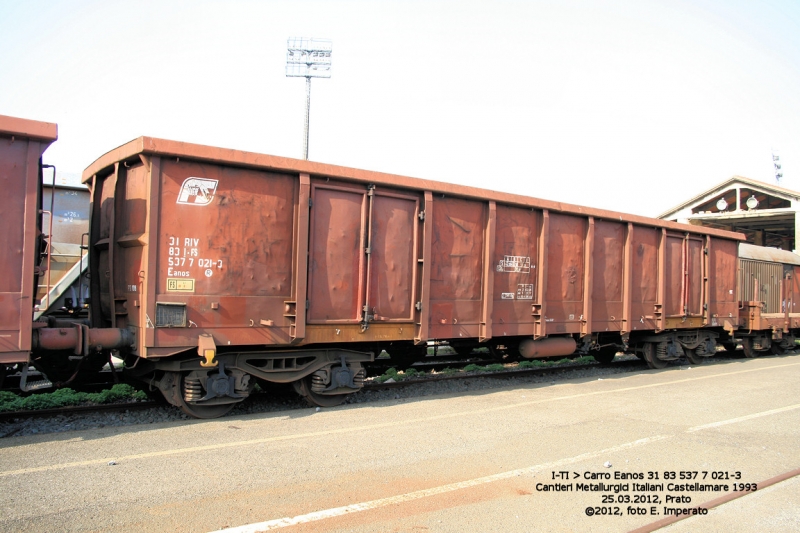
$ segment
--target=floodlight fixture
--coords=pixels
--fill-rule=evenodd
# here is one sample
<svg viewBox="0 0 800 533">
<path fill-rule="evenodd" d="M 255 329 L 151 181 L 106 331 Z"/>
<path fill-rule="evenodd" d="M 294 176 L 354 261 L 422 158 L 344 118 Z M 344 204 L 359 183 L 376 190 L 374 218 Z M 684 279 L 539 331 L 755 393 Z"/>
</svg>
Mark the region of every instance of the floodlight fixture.
<svg viewBox="0 0 800 533">
<path fill-rule="evenodd" d="M 304 130 L 304 145 L 303 149 L 304 159 L 308 160 L 308 148 L 310 113 L 311 78 L 331 78 L 332 41 L 327 39 L 299 38 L 289 38 L 287 43 L 286 77 L 306 77 L 306 108 Z"/>
<path fill-rule="evenodd" d="M 331 78 L 331 70 L 332 41 L 327 39 L 299 38 L 289 38 L 287 42 L 287 54 L 286 77 L 309 77 Z"/>
<path fill-rule="evenodd" d="M 746 201 L 746 205 L 750 210 L 754 209 L 758 206 L 759 202 L 755 196 L 751 195 Z"/>
</svg>

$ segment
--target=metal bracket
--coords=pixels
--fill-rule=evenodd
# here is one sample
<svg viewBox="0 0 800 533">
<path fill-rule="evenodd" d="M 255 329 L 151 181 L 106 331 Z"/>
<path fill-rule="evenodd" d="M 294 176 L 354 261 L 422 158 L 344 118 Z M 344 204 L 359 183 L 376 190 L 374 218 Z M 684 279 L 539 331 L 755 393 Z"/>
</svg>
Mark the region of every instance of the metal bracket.
<svg viewBox="0 0 800 533">
<path fill-rule="evenodd" d="M 215 359 L 217 351 L 213 336 L 210 334 L 205 333 L 198 336 L 198 355 L 204 359 L 204 360 L 200 362 L 200 366 L 206 368 L 211 368 L 215 367 L 220 363 Z"/>
<path fill-rule="evenodd" d="M 51 381 L 45 377 L 45 379 L 28 383 L 27 381 L 29 368 L 29 364 L 25 364 L 23 367 L 20 379 L 19 386 L 21 391 L 26 392 L 33 391 L 52 387 L 53 385 Z"/>
<path fill-rule="evenodd" d="M 345 356 L 341 355 L 341 366 L 331 368 L 330 373 L 330 385 L 323 391 L 326 392 L 331 391 L 343 387 L 354 389 L 358 388 L 354 383 L 354 372 L 347 366 Z"/>
<path fill-rule="evenodd" d="M 200 401 L 204 401 L 212 399 L 216 397 L 230 397 L 239 399 L 244 397 L 235 392 L 235 377 L 226 375 L 224 369 L 224 362 L 220 361 L 218 374 L 209 375 L 206 382 L 206 389 L 207 393 Z"/>
</svg>

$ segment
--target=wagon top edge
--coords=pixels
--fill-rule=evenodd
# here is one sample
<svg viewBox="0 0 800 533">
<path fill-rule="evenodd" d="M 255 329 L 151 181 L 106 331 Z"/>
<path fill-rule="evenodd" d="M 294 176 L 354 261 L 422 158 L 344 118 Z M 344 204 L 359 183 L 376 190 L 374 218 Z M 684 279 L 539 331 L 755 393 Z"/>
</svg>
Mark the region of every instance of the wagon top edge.
<svg viewBox="0 0 800 533">
<path fill-rule="evenodd" d="M 800 265 L 800 256 L 790 251 L 767 247 L 758 246 L 745 243 L 739 243 L 739 257 L 743 259 L 749 259 L 753 260 L 779 263 L 795 265 Z"/>
<path fill-rule="evenodd" d="M 0 115 L 0 135 L 8 137 L 20 137 L 40 140 L 52 142 L 58 139 L 57 124 L 1 115 Z"/>
<path fill-rule="evenodd" d="M 684 224 L 596 208 L 587 207 L 531 197 L 436 181 L 284 157 L 142 136 L 104 154 L 85 169 L 82 176 L 83 183 L 88 183 L 94 175 L 103 173 L 105 169 L 139 155 L 177 157 L 232 166 L 253 168 L 284 173 L 307 174 L 313 177 L 325 177 L 416 190 L 429 191 L 433 193 L 527 207 L 607 220 L 668 229 L 685 233 L 709 235 L 732 240 L 745 241 L 745 236 L 741 233 Z"/>
</svg>

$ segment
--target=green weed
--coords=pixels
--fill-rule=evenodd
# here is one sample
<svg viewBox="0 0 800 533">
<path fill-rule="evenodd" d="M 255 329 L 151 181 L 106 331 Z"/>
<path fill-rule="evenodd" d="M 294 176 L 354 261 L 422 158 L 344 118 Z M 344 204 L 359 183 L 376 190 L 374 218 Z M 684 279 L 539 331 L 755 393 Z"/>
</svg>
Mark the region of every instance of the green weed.
<svg viewBox="0 0 800 533">
<path fill-rule="evenodd" d="M 95 393 L 77 392 L 69 388 L 59 389 L 51 393 L 37 394 L 25 397 L 6 391 L 0 391 L 0 412 L 47 409 L 81 405 L 114 403 L 128 400 L 147 401 L 147 394 L 127 384 L 116 384 L 112 388 Z"/>
</svg>

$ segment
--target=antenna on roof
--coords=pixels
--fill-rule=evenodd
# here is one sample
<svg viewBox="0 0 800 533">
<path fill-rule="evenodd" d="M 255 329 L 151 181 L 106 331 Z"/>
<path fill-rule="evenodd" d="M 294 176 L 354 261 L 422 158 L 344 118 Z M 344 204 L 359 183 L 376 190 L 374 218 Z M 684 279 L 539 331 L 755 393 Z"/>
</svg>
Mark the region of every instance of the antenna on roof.
<svg viewBox="0 0 800 533">
<path fill-rule="evenodd" d="M 782 166 L 780 160 L 780 156 L 773 148 L 772 153 L 772 159 L 774 168 L 774 172 L 776 183 L 780 184 L 783 177 Z"/>
</svg>

